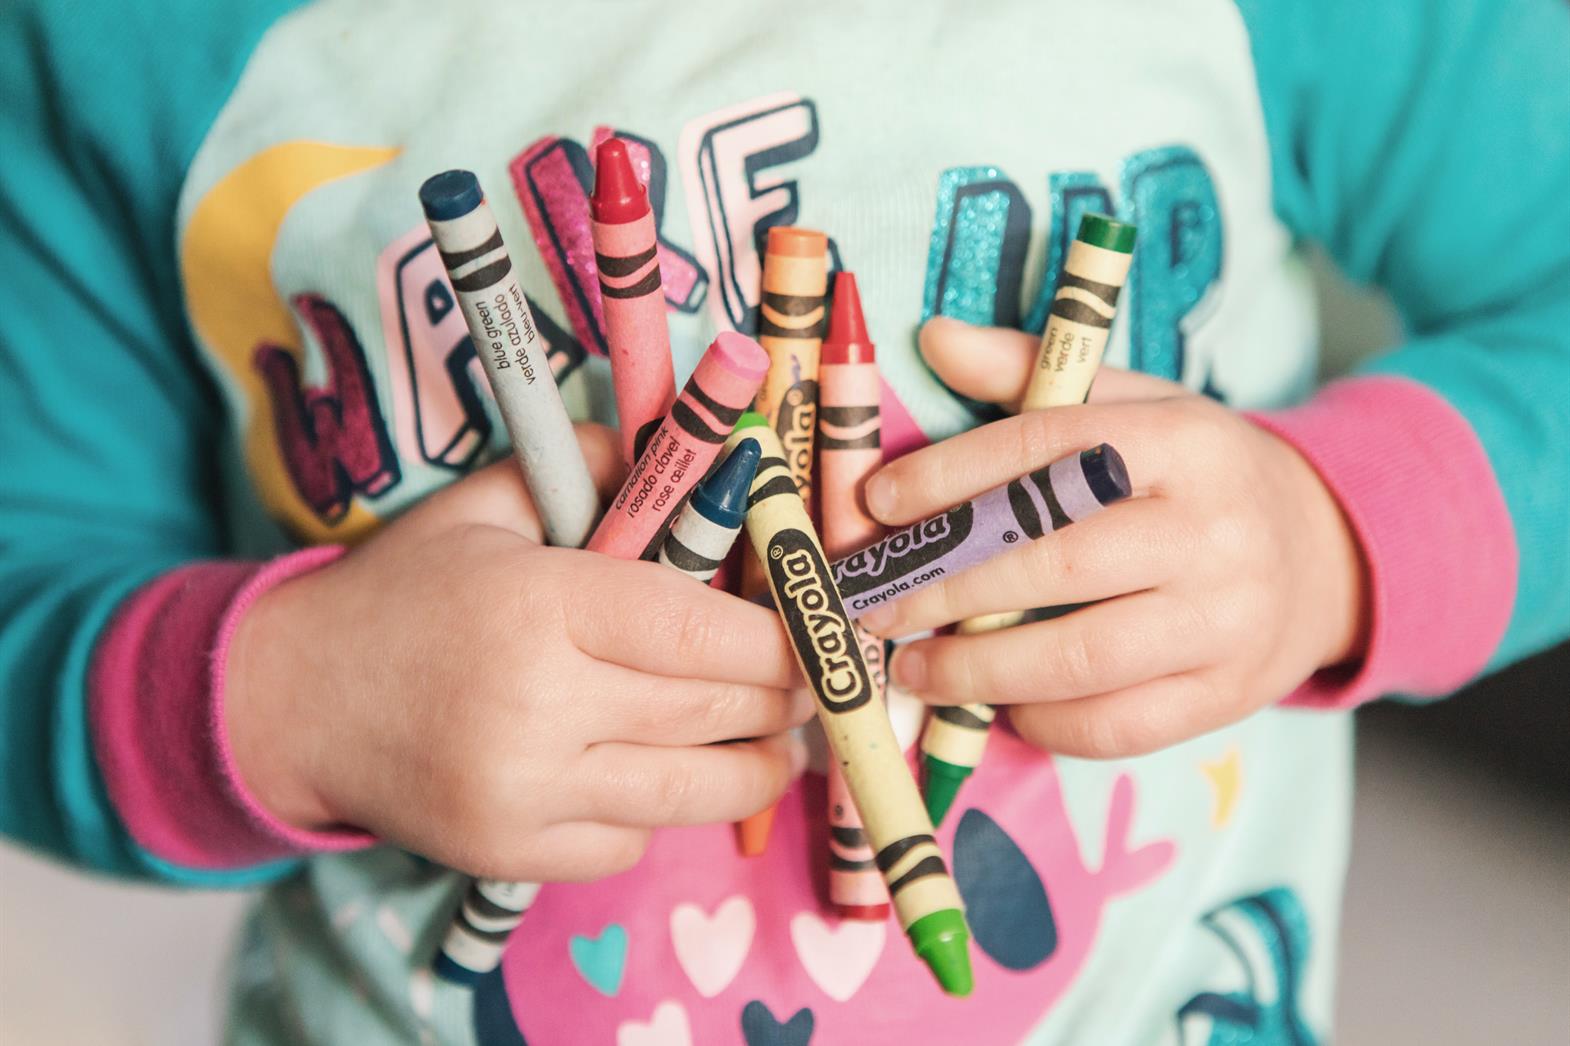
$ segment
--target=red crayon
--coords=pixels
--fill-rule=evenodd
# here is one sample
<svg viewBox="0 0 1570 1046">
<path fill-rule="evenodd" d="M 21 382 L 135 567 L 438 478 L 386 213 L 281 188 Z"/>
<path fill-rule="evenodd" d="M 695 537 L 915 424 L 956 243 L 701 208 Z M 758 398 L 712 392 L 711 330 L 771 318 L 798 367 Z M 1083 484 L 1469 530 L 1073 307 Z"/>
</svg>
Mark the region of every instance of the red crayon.
<svg viewBox="0 0 1570 1046">
<path fill-rule="evenodd" d="M 758 342 L 739 333 L 722 332 L 711 344 L 679 396 L 631 469 L 626 481 L 585 547 L 623 559 L 649 559 L 656 555 L 670 523 L 688 495 L 718 458 L 727 436 L 760 387 L 770 359 Z"/>
<path fill-rule="evenodd" d="M 829 334 L 823 343 L 819 376 L 817 479 L 824 548 L 829 556 L 839 556 L 868 545 L 882 536 L 882 527 L 865 511 L 862 492 L 866 479 L 881 465 L 880 381 L 873 344 L 867 334 L 853 273 L 839 272 L 835 278 Z M 829 860 L 829 895 L 842 919 L 883 920 L 889 912 L 888 890 L 838 764 L 831 759 L 828 772 Z M 881 691 L 886 682 L 883 641 L 856 628 L 855 633 L 876 687 Z"/>
<path fill-rule="evenodd" d="M 596 149 L 595 187 L 590 201 L 591 225 L 624 457 L 630 463 L 636 461 L 646 442 L 675 399 L 674 378 L 654 219 L 647 192 L 634 173 L 626 143 L 612 136 Z"/>
</svg>

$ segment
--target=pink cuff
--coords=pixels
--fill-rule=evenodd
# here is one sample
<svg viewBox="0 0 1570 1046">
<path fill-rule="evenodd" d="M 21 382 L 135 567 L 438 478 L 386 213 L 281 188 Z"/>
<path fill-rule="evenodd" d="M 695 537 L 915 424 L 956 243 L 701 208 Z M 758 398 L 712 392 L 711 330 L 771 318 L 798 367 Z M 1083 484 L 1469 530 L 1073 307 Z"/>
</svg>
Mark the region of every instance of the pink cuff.
<svg viewBox="0 0 1570 1046">
<path fill-rule="evenodd" d="M 1518 558 L 1511 518 L 1484 449 L 1463 416 L 1433 390 L 1409 379 L 1379 376 L 1350 379 L 1330 384 L 1304 406 L 1278 412 L 1248 415 L 1252 421 L 1292 444 L 1313 466 L 1342 506 L 1362 547 L 1370 572 L 1370 641 L 1362 664 L 1319 672 L 1286 699 L 1289 705 L 1347 709 L 1388 693 L 1439 697 L 1460 687 L 1482 670 L 1503 636 L 1514 605 Z"/>
<path fill-rule="evenodd" d="M 265 562 L 204 562 L 173 570 L 142 587 L 121 607 L 99 641 L 89 681 L 89 707 L 95 752 L 112 802 L 135 842 L 159 859 L 194 869 L 230 869 L 314 851 L 345 850 L 370 844 L 372 838 L 360 832 L 309 832 L 284 824 L 264 809 L 247 789 L 232 758 L 222 715 L 228 647 L 241 617 L 258 596 L 286 580 L 336 559 L 343 549 L 320 546 Z"/>
</svg>

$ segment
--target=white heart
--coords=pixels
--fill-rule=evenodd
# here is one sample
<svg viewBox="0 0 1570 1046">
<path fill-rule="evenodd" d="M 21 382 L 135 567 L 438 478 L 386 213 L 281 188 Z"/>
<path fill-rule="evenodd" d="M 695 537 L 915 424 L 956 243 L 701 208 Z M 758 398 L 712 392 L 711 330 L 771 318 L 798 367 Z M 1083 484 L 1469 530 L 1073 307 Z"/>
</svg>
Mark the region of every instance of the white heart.
<svg viewBox="0 0 1570 1046">
<path fill-rule="evenodd" d="M 628 1021 L 621 1024 L 617 1031 L 617 1046 L 691 1046 L 691 1034 L 687 1016 L 681 1004 L 671 999 L 657 1005 L 651 1020 L 647 1022 Z"/>
<path fill-rule="evenodd" d="M 672 940 L 680 965 L 699 993 L 706 998 L 712 998 L 725 989 L 736 977 L 750 948 L 755 930 L 755 914 L 751 903 L 746 897 L 738 895 L 721 902 L 711 918 L 697 904 L 683 903 L 672 910 L 670 923 Z"/>
<path fill-rule="evenodd" d="M 833 929 L 815 912 L 801 912 L 791 919 L 790 932 L 797 954 L 814 983 L 836 1002 L 846 1002 L 857 992 L 870 975 L 880 956 L 887 936 L 887 921 L 843 920 Z"/>
</svg>

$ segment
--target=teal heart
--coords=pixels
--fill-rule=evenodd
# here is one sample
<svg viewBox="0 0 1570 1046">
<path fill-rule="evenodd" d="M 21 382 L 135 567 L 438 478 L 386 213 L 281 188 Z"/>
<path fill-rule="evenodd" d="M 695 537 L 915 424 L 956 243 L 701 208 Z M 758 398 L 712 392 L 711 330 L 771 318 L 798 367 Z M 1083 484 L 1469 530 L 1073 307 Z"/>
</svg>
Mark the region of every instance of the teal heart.
<svg viewBox="0 0 1570 1046">
<path fill-rule="evenodd" d="M 599 992 L 608 997 L 616 996 L 621 986 L 625 970 L 628 939 L 624 927 L 614 923 L 605 927 L 597 937 L 574 935 L 569 941 L 569 951 L 574 965 L 582 977 Z"/>
</svg>

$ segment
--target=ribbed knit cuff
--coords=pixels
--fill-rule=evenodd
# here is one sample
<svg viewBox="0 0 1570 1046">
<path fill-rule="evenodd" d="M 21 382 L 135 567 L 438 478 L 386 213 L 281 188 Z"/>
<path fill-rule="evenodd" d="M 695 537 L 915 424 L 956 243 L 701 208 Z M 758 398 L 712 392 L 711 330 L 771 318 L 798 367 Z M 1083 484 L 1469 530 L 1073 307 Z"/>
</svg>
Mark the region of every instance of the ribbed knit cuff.
<svg viewBox="0 0 1570 1046">
<path fill-rule="evenodd" d="M 1518 557 L 1511 518 L 1484 449 L 1463 416 L 1426 385 L 1396 377 L 1362 377 L 1332 383 L 1303 406 L 1279 412 L 1250 414 L 1250 420 L 1292 444 L 1308 460 L 1338 500 L 1361 545 L 1370 571 L 1370 640 L 1361 664 L 1318 673 L 1288 698 L 1287 704 L 1346 709 L 1388 693 L 1430 697 L 1448 694 L 1474 677 L 1485 665 L 1504 634 L 1514 604 Z"/>
<path fill-rule="evenodd" d="M 99 642 L 89 682 L 89 706 L 95 751 L 110 799 L 137 845 L 169 863 L 197 869 L 230 869 L 310 852 L 350 849 L 370 844 L 371 836 L 352 831 L 310 832 L 283 823 L 261 806 L 246 786 L 235 765 L 224 728 L 223 705 L 228 648 L 241 617 L 260 595 L 290 578 L 326 564 L 343 553 L 340 547 L 307 549 L 264 564 L 234 561 L 199 563 L 170 572 L 145 585 L 122 606 Z"/>
</svg>

